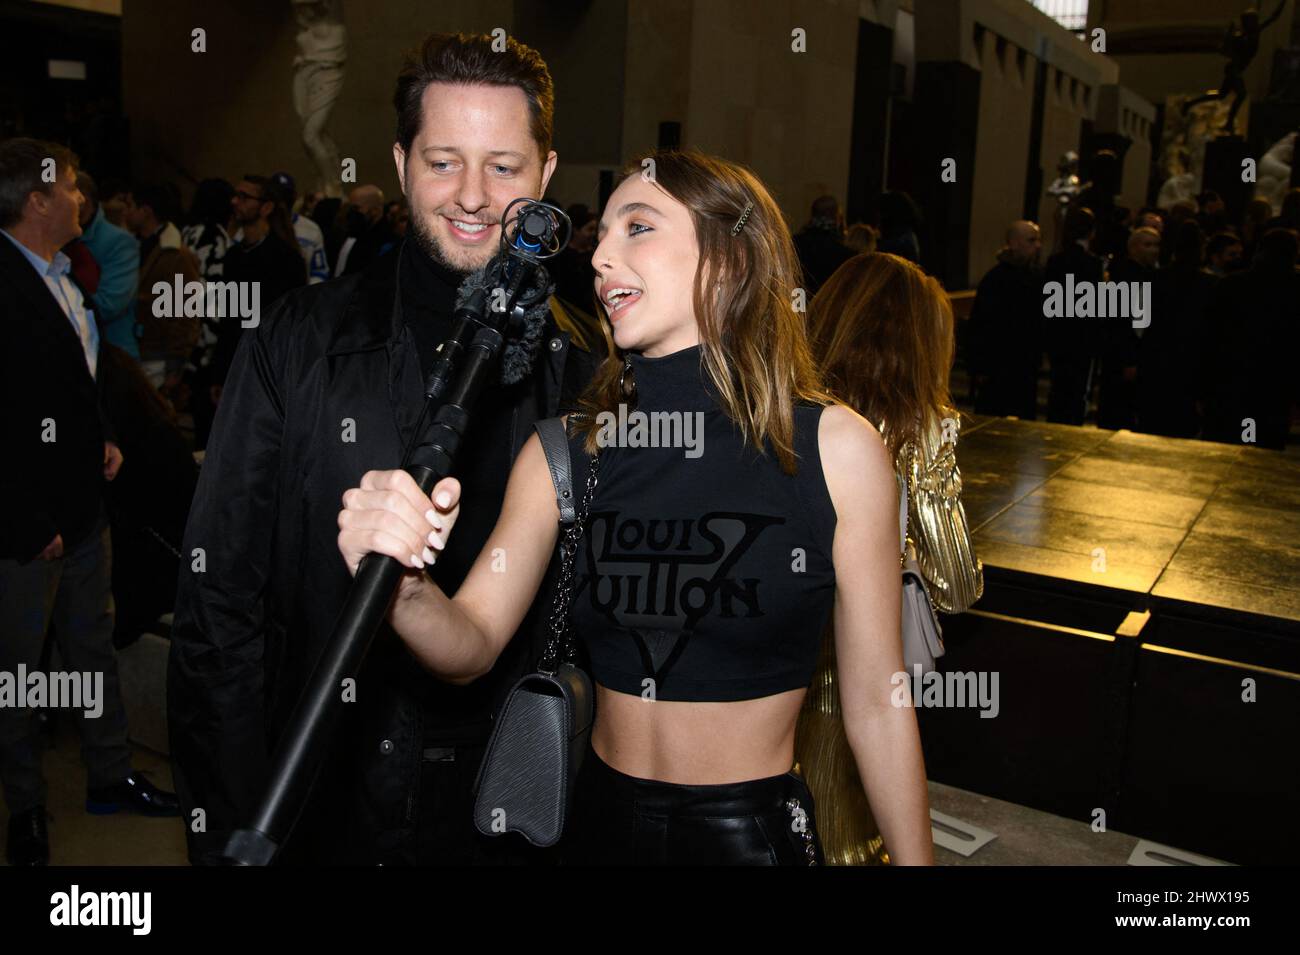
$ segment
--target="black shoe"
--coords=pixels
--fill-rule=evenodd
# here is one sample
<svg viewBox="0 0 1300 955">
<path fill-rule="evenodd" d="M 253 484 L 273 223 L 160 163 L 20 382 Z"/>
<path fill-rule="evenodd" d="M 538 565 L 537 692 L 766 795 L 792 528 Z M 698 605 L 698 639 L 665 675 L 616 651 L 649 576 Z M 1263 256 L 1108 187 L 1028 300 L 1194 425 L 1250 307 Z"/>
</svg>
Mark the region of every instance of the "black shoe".
<svg viewBox="0 0 1300 955">
<path fill-rule="evenodd" d="M 6 856 L 8 863 L 12 866 L 47 866 L 49 859 L 49 846 L 45 806 L 39 806 L 31 810 L 11 816 L 8 825 Z"/>
<path fill-rule="evenodd" d="M 162 817 L 180 815 L 180 804 L 175 794 L 158 789 L 138 771 L 133 771 L 123 781 L 108 787 L 88 789 L 86 808 L 87 812 L 100 815 L 113 814 L 123 809 L 149 816 Z"/>
</svg>

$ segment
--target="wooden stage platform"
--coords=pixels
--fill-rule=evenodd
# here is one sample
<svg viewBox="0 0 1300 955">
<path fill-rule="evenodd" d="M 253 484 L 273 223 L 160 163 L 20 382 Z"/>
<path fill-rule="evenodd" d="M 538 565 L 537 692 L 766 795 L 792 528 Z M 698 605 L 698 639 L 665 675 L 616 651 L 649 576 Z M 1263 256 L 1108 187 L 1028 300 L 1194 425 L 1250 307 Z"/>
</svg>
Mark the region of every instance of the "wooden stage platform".
<svg viewBox="0 0 1300 955">
<path fill-rule="evenodd" d="M 967 614 L 943 618 L 948 649 L 943 671 L 999 673 L 998 717 L 981 719 L 974 708 L 939 707 L 919 710 L 930 779 L 1237 863 L 1294 864 L 1300 859 L 1300 501 L 1300 454 L 1087 428 L 966 415 L 956 453 L 964 484 L 963 498 L 986 575 L 985 597 Z"/>
</svg>

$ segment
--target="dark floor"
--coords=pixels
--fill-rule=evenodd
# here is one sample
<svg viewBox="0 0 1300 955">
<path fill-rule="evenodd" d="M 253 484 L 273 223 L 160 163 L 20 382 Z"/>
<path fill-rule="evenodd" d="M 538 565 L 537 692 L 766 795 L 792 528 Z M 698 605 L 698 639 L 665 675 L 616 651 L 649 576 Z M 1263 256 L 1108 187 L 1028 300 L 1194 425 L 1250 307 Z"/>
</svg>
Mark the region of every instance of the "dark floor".
<svg viewBox="0 0 1300 955">
<path fill-rule="evenodd" d="M 47 819 L 50 842 L 51 865 L 82 866 L 154 866 L 187 864 L 184 830 L 179 818 L 151 818 L 124 812 L 109 816 L 89 815 L 84 808 L 86 776 L 79 754 L 79 745 L 74 728 L 70 725 L 56 733 L 55 745 L 46 752 L 44 768 L 47 785 Z M 173 785 L 169 759 L 137 745 L 134 757 L 134 767 L 145 772 L 156 785 L 170 791 Z M 7 828 L 8 810 L 0 808 L 0 824 Z"/>
</svg>

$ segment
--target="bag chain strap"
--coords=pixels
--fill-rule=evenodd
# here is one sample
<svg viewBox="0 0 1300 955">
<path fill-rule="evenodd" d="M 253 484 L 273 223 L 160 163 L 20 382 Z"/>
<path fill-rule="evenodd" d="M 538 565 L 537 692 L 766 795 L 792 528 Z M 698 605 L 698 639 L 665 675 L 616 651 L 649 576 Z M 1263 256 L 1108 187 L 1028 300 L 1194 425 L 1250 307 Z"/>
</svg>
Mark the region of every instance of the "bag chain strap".
<svg viewBox="0 0 1300 955">
<path fill-rule="evenodd" d="M 584 534 L 587 514 L 598 479 L 599 455 L 594 453 L 591 458 L 587 481 L 575 522 L 567 528 L 561 547 L 561 562 L 560 577 L 556 587 L 556 596 L 550 620 L 551 638 L 538 668 L 552 674 L 557 670 L 562 658 L 563 662 L 572 662 L 576 655 L 576 647 L 572 628 L 568 626 L 578 543 Z"/>
<path fill-rule="evenodd" d="M 904 497 L 905 517 L 899 559 L 900 568 L 905 567 L 908 553 L 907 543 L 910 533 L 912 510 L 908 498 L 910 493 L 911 473 L 915 463 L 915 444 L 909 440 L 907 444 L 907 459 L 903 465 L 903 486 L 902 493 Z"/>
</svg>

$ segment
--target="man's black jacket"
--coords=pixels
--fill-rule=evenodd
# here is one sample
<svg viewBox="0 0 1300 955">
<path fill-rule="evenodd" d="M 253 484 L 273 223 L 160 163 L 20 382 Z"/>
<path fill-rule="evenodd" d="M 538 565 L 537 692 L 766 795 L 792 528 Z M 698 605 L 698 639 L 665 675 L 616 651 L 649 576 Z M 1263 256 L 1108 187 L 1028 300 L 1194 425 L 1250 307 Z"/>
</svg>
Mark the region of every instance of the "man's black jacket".
<svg viewBox="0 0 1300 955">
<path fill-rule="evenodd" d="M 293 291 L 275 303 L 256 328 L 245 330 L 224 389 L 186 530 L 173 629 L 168 688 L 172 755 L 193 861 L 207 861 L 224 846 L 229 830 L 246 825 L 266 780 L 270 754 L 329 635 L 352 582 L 336 546 L 341 495 L 371 469 L 396 469 L 423 405 L 423 382 L 414 337 L 402 318 L 397 273 L 401 250 L 393 250 L 361 273 Z M 451 731 L 486 738 L 490 716 L 512 682 L 535 662 L 544 638 L 546 584 L 523 627 L 490 674 L 465 688 L 437 682 L 417 665 L 385 623 L 356 682 L 356 702 L 348 703 L 331 759 L 315 789 L 309 816 L 338 820 L 328 846 L 312 845 L 302 859 L 361 862 L 411 861 L 423 745 L 430 735 L 427 719 L 446 720 Z M 566 411 L 595 371 L 598 336 L 554 306 L 532 376 L 509 411 L 510 461 L 529 437 L 534 420 Z M 469 520 L 475 531 L 461 536 L 461 523 L 432 572 L 462 574 L 481 548 L 494 520 Z M 461 509 L 500 508 L 501 500 L 483 501 L 466 485 Z M 204 832 L 195 832 L 195 809 L 203 809 Z"/>
<path fill-rule="evenodd" d="M 854 252 L 844 244 L 835 233 L 823 228 L 815 228 L 810 226 L 795 236 L 794 243 L 802 269 L 804 286 L 809 300 L 841 265 L 854 257 Z"/>
<path fill-rule="evenodd" d="M 1037 376 L 1041 357 L 1041 327 L 1043 319 L 1043 276 L 1039 270 L 1016 262 L 1004 249 L 996 265 L 983 277 L 978 287 L 970 318 L 970 332 L 973 338 L 971 357 L 975 372 L 987 377 L 976 396 L 976 413 L 994 415 L 1016 415 L 1028 421 L 1036 417 Z"/>
<path fill-rule="evenodd" d="M 37 557 L 58 533 L 62 535 L 65 553 L 84 540 L 97 521 L 103 501 L 105 440 L 114 438 L 103 411 L 101 390 L 96 379 L 91 376 L 78 335 L 49 288 L 18 249 L 6 237 L 0 235 L 0 320 L 3 326 L 3 371 L 5 404 L 0 429 L 6 456 L 0 475 L 5 507 L 0 522 L 0 558 L 28 561 Z M 92 301 L 82 290 L 88 309 Z"/>
<path fill-rule="evenodd" d="M 1099 346 L 1098 319 L 1063 316 L 1042 317 L 1042 342 L 1053 361 L 1073 360 L 1085 363 L 1096 357 Z M 1078 242 L 1068 242 L 1063 250 L 1052 255 L 1047 261 L 1043 277 L 1044 284 L 1054 282 L 1061 284 L 1063 296 L 1068 293 L 1067 277 L 1071 276 L 1075 288 L 1091 283 L 1095 295 L 1097 287 L 1105 278 L 1105 262 L 1103 258 L 1092 253 Z"/>
</svg>

